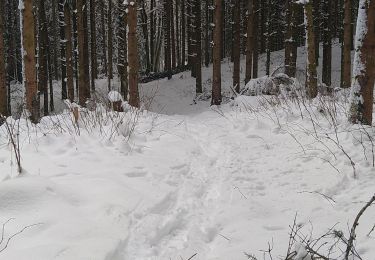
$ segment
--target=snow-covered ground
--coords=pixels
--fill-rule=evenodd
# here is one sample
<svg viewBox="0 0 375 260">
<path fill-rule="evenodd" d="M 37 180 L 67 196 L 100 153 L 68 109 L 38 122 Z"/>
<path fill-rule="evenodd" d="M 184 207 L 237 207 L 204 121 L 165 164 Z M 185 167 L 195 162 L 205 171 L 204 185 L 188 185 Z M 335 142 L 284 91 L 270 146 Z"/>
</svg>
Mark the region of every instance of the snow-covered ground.
<svg viewBox="0 0 375 260">
<path fill-rule="evenodd" d="M 296 215 L 298 223 L 305 225 L 301 232 L 317 238 L 333 226 L 347 235 L 357 213 L 375 192 L 375 174 L 371 141 L 374 134 L 373 130 L 353 127 L 346 123 L 344 108 L 330 101 L 307 103 L 301 109 L 294 103 L 268 106 L 270 99 L 254 97 L 239 97 L 220 107 L 209 107 L 209 101 L 194 102 L 194 82 L 187 73 L 180 73 L 170 81 L 162 80 L 142 85 L 141 94 L 148 110 L 141 113 L 129 112 L 123 115 L 109 114 L 113 119 L 106 121 L 100 117 L 101 113 L 83 116 L 79 130 L 75 128 L 68 112 L 63 115 L 44 119 L 40 127 L 34 128 L 20 120 L 21 133 L 20 138 L 22 163 L 25 173 L 18 176 L 14 156 L 3 125 L 0 129 L 0 224 L 12 218 L 4 227 L 4 240 L 0 245 L 0 260 L 47 260 L 52 259 L 75 260 L 178 260 L 182 259 L 209 260 L 248 259 L 245 252 L 263 259 L 264 251 L 271 245 L 274 259 L 287 253 L 290 227 Z M 368 234 L 375 223 L 375 207 L 371 207 L 362 216 L 357 232 L 356 248 L 364 260 L 375 260 L 375 232 Z M 223 74 L 224 93 L 230 93 L 231 75 L 231 63 L 224 63 Z M 6 249 L 2 251 L 9 237 L 29 225 L 33 225 L 11 239 Z M 209 86 L 210 69 L 204 69 L 204 82 Z M 338 117 L 330 117 L 330 109 L 338 110 Z M 323 105 L 331 106 L 324 111 Z"/>
</svg>

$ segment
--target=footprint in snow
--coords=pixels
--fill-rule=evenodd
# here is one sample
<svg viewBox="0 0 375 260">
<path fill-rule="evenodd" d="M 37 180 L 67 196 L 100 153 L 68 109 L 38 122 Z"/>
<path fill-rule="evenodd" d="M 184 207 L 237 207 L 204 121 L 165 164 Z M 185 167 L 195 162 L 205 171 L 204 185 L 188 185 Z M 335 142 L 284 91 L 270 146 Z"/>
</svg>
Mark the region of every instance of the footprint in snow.
<svg viewBox="0 0 375 260">
<path fill-rule="evenodd" d="M 126 176 L 132 178 L 136 178 L 143 177 L 147 175 L 147 172 L 145 171 L 135 171 L 131 172 L 125 173 Z"/>
</svg>

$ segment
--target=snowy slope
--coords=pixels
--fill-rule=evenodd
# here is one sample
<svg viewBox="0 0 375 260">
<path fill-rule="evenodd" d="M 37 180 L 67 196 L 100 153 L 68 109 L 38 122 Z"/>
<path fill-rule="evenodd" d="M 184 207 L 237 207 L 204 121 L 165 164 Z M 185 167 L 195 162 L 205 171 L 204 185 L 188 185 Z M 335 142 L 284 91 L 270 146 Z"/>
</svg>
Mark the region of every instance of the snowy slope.
<svg viewBox="0 0 375 260">
<path fill-rule="evenodd" d="M 87 130 L 82 125 L 79 136 L 70 123 L 64 116 L 43 120 L 43 127 L 34 128 L 21 121 L 21 151 L 24 175 L 17 176 L 13 153 L 6 137 L 4 126 L 0 128 L 0 223 L 14 217 L 5 227 L 5 239 L 28 225 L 36 224 L 13 238 L 6 249 L 0 253 L 0 259 L 13 260 L 46 260 L 53 259 L 76 260 L 168 260 L 187 259 L 195 254 L 193 260 L 210 260 L 247 259 L 244 252 L 263 258 L 263 251 L 272 243 L 275 258 L 286 254 L 289 228 L 296 214 L 299 223 L 306 225 L 304 232 L 319 236 L 334 225 L 347 234 L 353 220 L 359 210 L 375 191 L 375 173 L 372 163 L 371 145 L 360 130 L 348 125 L 342 108 L 337 119 L 337 133 L 314 103 L 301 110 L 295 106 L 264 109 L 264 99 L 255 97 L 241 97 L 219 108 L 210 108 L 208 102 L 193 103 L 194 83 L 187 73 L 181 73 L 172 79 L 149 83 L 142 87 L 142 99 L 152 102 L 146 107 L 152 111 L 140 114 L 134 133 L 128 138 L 129 127 L 126 119 L 120 126 L 119 134 L 112 134 L 111 123 Z M 357 248 L 364 260 L 375 260 L 375 233 L 366 236 L 375 222 L 375 207 L 371 207 L 363 216 L 358 227 Z M 231 82 L 231 67 L 229 63 L 223 67 L 224 91 L 229 94 L 228 86 Z M 357 178 L 353 179 L 353 169 L 341 146 L 354 162 Z M 326 138 L 325 134 L 339 141 L 340 146 Z M 204 81 L 208 80 L 210 73 L 208 68 L 204 74 Z M 320 124 L 315 126 L 310 118 L 315 118 Z M 368 129 L 369 135 L 374 136 L 372 130 Z M 319 194 L 328 195 L 333 201 Z M 57 126 L 58 118 L 62 127 Z"/>
</svg>

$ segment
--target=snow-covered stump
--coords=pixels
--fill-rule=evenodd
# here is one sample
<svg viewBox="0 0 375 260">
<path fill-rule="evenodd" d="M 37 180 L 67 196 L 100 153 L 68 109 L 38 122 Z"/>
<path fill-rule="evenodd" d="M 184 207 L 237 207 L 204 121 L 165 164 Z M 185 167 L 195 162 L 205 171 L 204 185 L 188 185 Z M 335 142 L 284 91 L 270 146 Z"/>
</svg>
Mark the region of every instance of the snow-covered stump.
<svg viewBox="0 0 375 260">
<path fill-rule="evenodd" d="M 119 112 L 124 112 L 123 105 L 122 107 L 123 101 L 122 97 L 120 93 L 116 91 L 111 91 L 108 93 L 108 97 L 110 104 L 110 106 L 114 111 Z"/>
</svg>

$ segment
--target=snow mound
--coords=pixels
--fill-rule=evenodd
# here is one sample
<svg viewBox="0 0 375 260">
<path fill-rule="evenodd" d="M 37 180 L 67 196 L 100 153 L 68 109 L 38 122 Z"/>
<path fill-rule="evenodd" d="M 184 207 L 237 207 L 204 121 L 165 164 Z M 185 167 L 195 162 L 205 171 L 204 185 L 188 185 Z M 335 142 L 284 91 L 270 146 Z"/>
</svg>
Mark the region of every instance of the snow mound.
<svg viewBox="0 0 375 260">
<path fill-rule="evenodd" d="M 118 102 L 123 100 L 121 94 L 119 92 L 115 91 L 110 91 L 108 94 L 108 98 L 110 102 Z"/>
<path fill-rule="evenodd" d="M 243 95 L 251 96 L 264 95 L 279 95 L 281 94 L 285 96 L 298 96 L 301 92 L 302 88 L 299 82 L 294 78 L 292 78 L 283 73 L 279 73 L 274 76 L 264 76 L 259 78 L 251 79 L 240 92 Z"/>
</svg>

